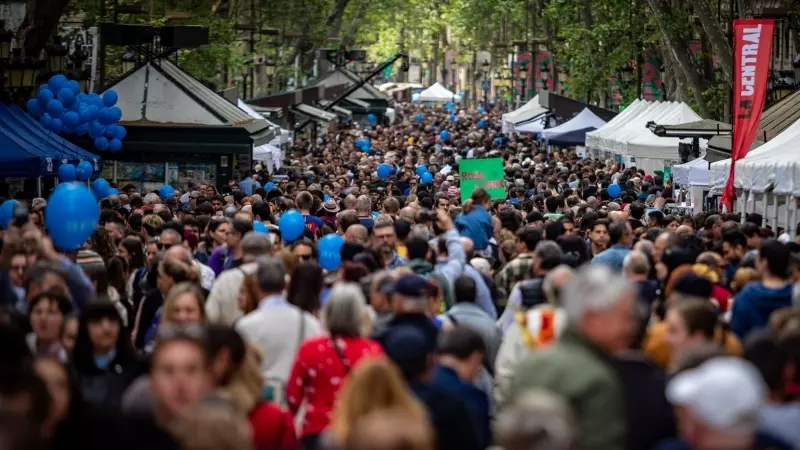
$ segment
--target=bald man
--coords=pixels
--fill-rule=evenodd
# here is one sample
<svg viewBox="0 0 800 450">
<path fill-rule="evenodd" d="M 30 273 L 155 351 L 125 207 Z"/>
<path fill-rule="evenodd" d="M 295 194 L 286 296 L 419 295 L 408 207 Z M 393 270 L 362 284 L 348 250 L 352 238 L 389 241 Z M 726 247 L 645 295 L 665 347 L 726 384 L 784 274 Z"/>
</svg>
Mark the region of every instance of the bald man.
<svg viewBox="0 0 800 450">
<path fill-rule="evenodd" d="M 349 225 L 344 235 L 345 242 L 358 243 L 365 246 L 368 243 L 369 235 L 368 229 L 363 225 L 359 224 Z"/>
<path fill-rule="evenodd" d="M 408 222 L 413 225 L 415 222 L 415 216 L 416 212 L 414 208 L 408 206 L 403 208 L 402 208 L 399 213 L 400 218 L 407 221 Z"/>
<path fill-rule="evenodd" d="M 676 230 L 676 234 L 680 236 L 690 236 L 694 234 L 694 231 L 692 227 L 688 225 L 680 225 Z"/>
</svg>

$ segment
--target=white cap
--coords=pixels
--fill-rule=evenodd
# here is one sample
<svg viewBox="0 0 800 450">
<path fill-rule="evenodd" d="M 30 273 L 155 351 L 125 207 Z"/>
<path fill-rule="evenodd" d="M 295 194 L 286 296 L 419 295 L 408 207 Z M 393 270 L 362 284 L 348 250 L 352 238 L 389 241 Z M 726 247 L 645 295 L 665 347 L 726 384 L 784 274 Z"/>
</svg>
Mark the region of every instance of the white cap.
<svg viewBox="0 0 800 450">
<path fill-rule="evenodd" d="M 687 370 L 678 374 L 669 382 L 666 392 L 667 398 L 672 404 L 690 408 L 707 426 L 718 430 L 732 428 L 752 418 L 757 418 L 758 411 L 765 399 L 767 390 L 759 371 L 750 363 L 740 358 L 727 356 L 714 358 L 694 369 Z"/>
</svg>

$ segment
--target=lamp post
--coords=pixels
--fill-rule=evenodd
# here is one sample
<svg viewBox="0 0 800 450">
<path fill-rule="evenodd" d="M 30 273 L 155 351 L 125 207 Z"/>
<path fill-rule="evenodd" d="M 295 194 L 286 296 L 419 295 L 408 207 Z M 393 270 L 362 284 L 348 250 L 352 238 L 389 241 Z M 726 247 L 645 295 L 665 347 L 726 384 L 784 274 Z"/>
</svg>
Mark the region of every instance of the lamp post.
<svg viewBox="0 0 800 450">
<path fill-rule="evenodd" d="M 265 67 L 265 73 L 267 77 L 267 89 L 268 93 L 272 93 L 272 86 L 275 74 L 275 68 L 276 70 L 275 62 L 271 57 L 267 57 L 264 67 Z"/>
<path fill-rule="evenodd" d="M 53 39 L 52 43 L 48 44 L 45 49 L 47 57 L 47 71 L 53 74 L 60 73 L 64 71 L 66 67 L 66 58 L 69 52 L 68 48 L 62 44 L 60 36 L 56 35 Z"/>
<path fill-rule="evenodd" d="M 520 65 L 519 75 L 521 80 L 521 87 L 522 85 L 521 94 L 522 102 L 527 102 L 527 92 L 528 76 L 527 63 L 523 62 Z"/>
<path fill-rule="evenodd" d="M 490 69 L 490 63 L 485 59 L 481 65 L 482 76 L 483 80 L 481 85 L 484 94 L 483 97 L 483 106 L 485 109 L 488 105 L 488 93 L 490 89 L 491 85 L 491 81 L 489 69 Z"/>
</svg>

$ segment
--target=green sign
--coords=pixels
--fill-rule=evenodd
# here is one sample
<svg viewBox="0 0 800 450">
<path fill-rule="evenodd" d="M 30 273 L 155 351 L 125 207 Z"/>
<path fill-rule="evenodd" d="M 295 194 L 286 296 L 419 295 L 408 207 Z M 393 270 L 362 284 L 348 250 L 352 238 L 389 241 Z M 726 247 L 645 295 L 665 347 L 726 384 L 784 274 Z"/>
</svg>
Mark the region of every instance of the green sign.
<svg viewBox="0 0 800 450">
<path fill-rule="evenodd" d="M 470 198 L 476 188 L 481 188 L 488 192 L 492 199 L 506 199 L 506 193 L 503 166 L 503 162 L 501 158 L 493 158 L 491 159 L 461 159 L 459 163 L 461 198 L 462 202 Z"/>
<path fill-rule="evenodd" d="M 663 175 L 663 181 L 665 184 L 668 183 L 671 177 L 672 172 L 672 168 L 670 165 L 669 167 L 665 166 L 664 168 Z"/>
</svg>

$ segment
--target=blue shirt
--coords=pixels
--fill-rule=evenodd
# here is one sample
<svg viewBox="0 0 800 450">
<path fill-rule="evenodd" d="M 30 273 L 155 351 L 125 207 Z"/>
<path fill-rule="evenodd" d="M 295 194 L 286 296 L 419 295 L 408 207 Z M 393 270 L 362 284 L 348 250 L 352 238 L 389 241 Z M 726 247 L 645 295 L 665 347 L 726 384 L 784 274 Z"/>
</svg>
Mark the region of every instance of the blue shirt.
<svg viewBox="0 0 800 450">
<path fill-rule="evenodd" d="M 248 196 L 253 195 L 254 190 L 262 187 L 258 181 L 254 181 L 250 178 L 247 178 L 239 182 L 239 189 L 243 192 Z"/>
<path fill-rule="evenodd" d="M 625 256 L 632 250 L 625 246 L 617 244 L 612 246 L 604 251 L 595 256 L 592 260 L 592 264 L 603 264 L 621 273 Z"/>
<path fill-rule="evenodd" d="M 475 205 L 472 211 L 466 214 L 460 214 L 456 219 L 455 225 L 461 236 L 470 238 L 474 244 L 474 250 L 479 251 L 485 250 L 489 245 L 489 240 L 493 237 L 494 231 L 491 215 L 481 206 Z"/>
</svg>

